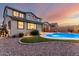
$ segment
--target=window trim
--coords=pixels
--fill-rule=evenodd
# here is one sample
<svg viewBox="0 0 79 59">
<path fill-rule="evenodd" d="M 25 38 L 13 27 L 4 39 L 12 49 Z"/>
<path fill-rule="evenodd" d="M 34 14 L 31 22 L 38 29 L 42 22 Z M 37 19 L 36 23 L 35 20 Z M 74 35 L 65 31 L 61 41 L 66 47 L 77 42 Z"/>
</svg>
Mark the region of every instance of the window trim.
<svg viewBox="0 0 79 59">
<path fill-rule="evenodd" d="M 27 24 L 27 30 L 37 30 L 37 23 L 36 25 L 36 29 L 28 29 L 28 22 Z M 36 23 L 31 23 L 34 24 Z"/>
<path fill-rule="evenodd" d="M 17 29 L 23 30 L 24 28 L 25 30 L 25 22 L 21 21 L 17 21 Z M 18 26 L 19 22 L 23 22 L 23 28 L 19 28 L 19 24 Z"/>
<path fill-rule="evenodd" d="M 12 16 L 22 18 L 24 18 L 24 13 L 23 13 L 16 11 L 13 10 L 12 12 Z M 15 12 L 19 13 L 18 14 L 18 16 L 15 16 L 14 13 Z M 23 17 L 20 16 L 20 14 L 23 14 Z"/>
<path fill-rule="evenodd" d="M 11 29 L 11 21 L 8 21 L 8 29 Z"/>
<path fill-rule="evenodd" d="M 22 18 L 24 18 L 24 14 L 23 13 L 19 13 L 19 17 Z"/>
<path fill-rule="evenodd" d="M 16 17 L 19 17 L 19 13 L 20 12 L 14 11 L 12 11 L 12 16 Z M 17 12 L 18 14 L 18 16 L 15 16 L 14 13 L 15 12 Z"/>
</svg>

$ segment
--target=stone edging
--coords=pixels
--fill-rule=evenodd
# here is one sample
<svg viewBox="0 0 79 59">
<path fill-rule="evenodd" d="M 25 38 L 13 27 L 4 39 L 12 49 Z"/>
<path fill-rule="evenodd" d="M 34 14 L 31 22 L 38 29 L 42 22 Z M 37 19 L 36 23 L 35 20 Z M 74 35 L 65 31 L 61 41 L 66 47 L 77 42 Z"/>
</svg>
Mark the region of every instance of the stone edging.
<svg viewBox="0 0 79 59">
<path fill-rule="evenodd" d="M 25 43 L 21 42 L 21 38 L 22 39 L 21 37 L 18 42 L 19 43 L 23 45 L 29 45 L 27 44 L 31 45 L 38 44 L 47 43 L 51 43 L 52 41 L 47 42 L 43 42 L 35 43 Z M 70 42 L 66 42 L 64 43 L 68 43 Z M 57 42 L 58 42 L 58 41 L 57 40 Z"/>
<path fill-rule="evenodd" d="M 41 44 L 41 43 L 49 43 L 49 42 L 39 42 L 39 43 L 23 43 L 23 42 L 21 42 L 21 40 L 22 38 L 19 39 L 18 43 L 23 44 L 23 45 L 26 45 L 26 44 Z M 50 42 L 51 42 L 51 41 Z"/>
</svg>

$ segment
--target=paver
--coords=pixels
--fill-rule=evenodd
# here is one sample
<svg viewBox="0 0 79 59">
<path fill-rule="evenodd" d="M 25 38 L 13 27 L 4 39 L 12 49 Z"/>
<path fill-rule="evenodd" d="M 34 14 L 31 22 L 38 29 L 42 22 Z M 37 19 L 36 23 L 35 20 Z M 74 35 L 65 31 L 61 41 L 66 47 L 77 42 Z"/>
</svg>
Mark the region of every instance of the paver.
<svg viewBox="0 0 79 59">
<path fill-rule="evenodd" d="M 0 55 L 3 56 L 72 56 L 79 55 L 79 43 L 75 43 L 63 42 L 54 42 L 56 41 L 53 42 L 44 43 L 36 44 L 31 45 L 33 44 L 23 45 L 18 43 L 19 39 L 20 38 L 2 38 L 4 39 L 0 39 Z"/>
</svg>

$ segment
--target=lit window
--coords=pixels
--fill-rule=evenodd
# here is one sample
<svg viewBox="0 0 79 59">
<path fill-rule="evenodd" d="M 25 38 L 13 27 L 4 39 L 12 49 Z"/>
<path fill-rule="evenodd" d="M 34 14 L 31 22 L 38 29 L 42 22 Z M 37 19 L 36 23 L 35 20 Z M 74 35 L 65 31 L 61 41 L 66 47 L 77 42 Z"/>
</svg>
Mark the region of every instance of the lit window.
<svg viewBox="0 0 79 59">
<path fill-rule="evenodd" d="M 24 22 L 18 21 L 18 27 L 19 29 L 23 29 L 24 27 Z"/>
<path fill-rule="evenodd" d="M 36 29 L 36 24 L 30 23 L 28 23 L 28 29 Z"/>
<path fill-rule="evenodd" d="M 18 17 L 19 15 L 20 14 L 16 11 L 13 11 L 13 16 L 14 16 Z"/>
<path fill-rule="evenodd" d="M 20 17 L 24 18 L 24 14 L 20 13 L 19 16 Z"/>
</svg>

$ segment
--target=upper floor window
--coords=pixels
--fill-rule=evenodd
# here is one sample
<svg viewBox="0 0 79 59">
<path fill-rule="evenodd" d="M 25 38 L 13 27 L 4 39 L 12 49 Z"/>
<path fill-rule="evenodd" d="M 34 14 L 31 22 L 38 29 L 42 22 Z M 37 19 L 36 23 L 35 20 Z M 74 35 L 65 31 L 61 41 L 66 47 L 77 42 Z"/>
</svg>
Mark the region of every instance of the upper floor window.
<svg viewBox="0 0 79 59">
<path fill-rule="evenodd" d="M 13 11 L 13 16 L 24 18 L 24 14 L 16 11 Z"/>
<path fill-rule="evenodd" d="M 36 20 L 40 22 L 42 20 L 38 19 Z"/>
<path fill-rule="evenodd" d="M 36 20 L 35 16 L 34 15 L 31 17 L 35 20 Z"/>
<path fill-rule="evenodd" d="M 13 16 L 19 17 L 19 12 L 15 11 L 13 11 Z"/>
<path fill-rule="evenodd" d="M 23 18 L 24 16 L 24 14 L 20 13 L 19 12 L 19 17 Z"/>
<path fill-rule="evenodd" d="M 26 18 L 27 20 L 31 20 L 31 18 L 30 14 L 26 14 Z"/>
<path fill-rule="evenodd" d="M 29 14 L 27 16 L 29 19 L 31 15 Z"/>
</svg>

